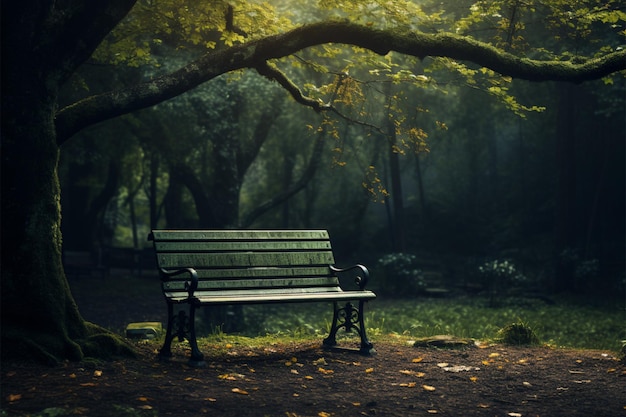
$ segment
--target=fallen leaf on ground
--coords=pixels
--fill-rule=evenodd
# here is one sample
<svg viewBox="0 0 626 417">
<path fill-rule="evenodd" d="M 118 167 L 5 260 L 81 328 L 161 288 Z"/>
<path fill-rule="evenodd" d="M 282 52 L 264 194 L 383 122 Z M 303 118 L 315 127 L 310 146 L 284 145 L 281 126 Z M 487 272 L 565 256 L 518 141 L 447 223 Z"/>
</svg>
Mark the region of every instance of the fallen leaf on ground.
<svg viewBox="0 0 626 417">
<path fill-rule="evenodd" d="M 94 377 L 98 377 L 102 376 L 102 371 L 100 370 L 95 370 L 93 374 Z"/>
<path fill-rule="evenodd" d="M 434 391 L 437 389 L 433 386 L 427 385 L 422 385 L 422 388 L 427 391 Z"/>
<path fill-rule="evenodd" d="M 419 378 L 424 377 L 425 375 L 425 373 L 416 371 L 408 370 L 400 370 L 399 372 L 405 375 L 409 375 L 418 377 Z"/>
<path fill-rule="evenodd" d="M 238 388 L 233 388 L 231 391 L 231 392 L 243 395 L 248 395 L 250 394 L 246 391 Z"/>
<path fill-rule="evenodd" d="M 412 363 L 418 363 L 423 361 L 423 358 L 421 357 L 417 358 L 412 359 Z"/>
<path fill-rule="evenodd" d="M 9 394 L 7 398 L 9 402 L 12 402 L 20 400 L 22 397 L 22 395 L 20 394 Z"/>
</svg>

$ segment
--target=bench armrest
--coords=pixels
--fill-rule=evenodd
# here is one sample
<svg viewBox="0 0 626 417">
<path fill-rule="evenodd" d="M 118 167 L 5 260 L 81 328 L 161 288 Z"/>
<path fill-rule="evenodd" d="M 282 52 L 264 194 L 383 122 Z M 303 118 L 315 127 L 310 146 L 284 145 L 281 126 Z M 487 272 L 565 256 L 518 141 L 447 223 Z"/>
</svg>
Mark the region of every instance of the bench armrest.
<svg viewBox="0 0 626 417">
<path fill-rule="evenodd" d="M 366 286 L 369 279 L 369 273 L 368 269 L 364 266 L 360 264 L 356 264 L 347 268 L 339 268 L 331 265 L 330 268 L 333 272 L 338 273 L 342 273 L 347 272 L 353 270 L 360 270 L 356 274 L 354 281 L 357 286 L 358 286 L 360 290 L 364 290 Z"/>
<path fill-rule="evenodd" d="M 190 299 L 193 295 L 198 286 L 198 278 L 196 270 L 193 268 L 186 268 L 175 270 L 168 270 L 164 268 L 160 268 L 161 278 L 162 281 L 166 281 L 170 278 L 185 273 L 189 273 L 191 277 L 191 281 L 185 283 L 185 287 L 189 294 Z"/>
</svg>

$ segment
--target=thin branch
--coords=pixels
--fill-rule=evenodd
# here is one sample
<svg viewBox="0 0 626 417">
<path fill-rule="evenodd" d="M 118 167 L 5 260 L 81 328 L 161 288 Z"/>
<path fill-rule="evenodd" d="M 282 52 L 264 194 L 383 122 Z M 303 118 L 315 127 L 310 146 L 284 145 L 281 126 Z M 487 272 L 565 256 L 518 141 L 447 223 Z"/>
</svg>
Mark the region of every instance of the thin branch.
<svg viewBox="0 0 626 417">
<path fill-rule="evenodd" d="M 299 103 L 312 108 L 316 111 L 319 112 L 323 110 L 327 110 L 331 108 L 331 104 L 324 104 L 321 100 L 317 100 L 304 95 L 298 86 L 294 83 L 279 69 L 274 65 L 265 61 L 255 67 L 258 73 L 267 78 L 276 81 L 291 94 L 292 97 Z"/>
</svg>

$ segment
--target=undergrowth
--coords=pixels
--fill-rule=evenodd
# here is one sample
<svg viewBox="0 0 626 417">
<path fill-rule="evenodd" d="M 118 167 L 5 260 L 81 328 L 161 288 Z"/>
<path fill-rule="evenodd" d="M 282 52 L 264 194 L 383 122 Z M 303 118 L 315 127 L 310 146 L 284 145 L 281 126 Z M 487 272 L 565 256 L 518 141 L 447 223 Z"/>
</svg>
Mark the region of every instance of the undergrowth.
<svg viewBox="0 0 626 417">
<path fill-rule="evenodd" d="M 409 300 L 388 300 L 378 299 L 366 305 L 366 324 L 368 335 L 373 342 L 394 339 L 399 340 L 444 334 L 489 341 L 496 341 L 502 337 L 501 330 L 516 323 L 523 323 L 532 329 L 537 342 L 553 346 L 577 348 L 609 350 L 619 352 L 622 347 L 622 340 L 626 339 L 626 313 L 623 307 L 583 306 L 561 301 L 551 304 L 538 300 L 513 300 L 509 303 L 496 308 L 488 307 L 487 303 L 473 298 L 458 298 L 440 299 L 416 298 Z M 226 339 L 236 337 L 261 338 L 260 343 L 279 340 L 285 343 L 323 338 L 327 332 L 331 315 L 330 307 L 323 304 L 299 304 L 293 305 L 245 306 L 243 314 L 245 327 L 235 335 L 223 333 L 219 327 L 214 327 L 208 340 Z"/>
</svg>

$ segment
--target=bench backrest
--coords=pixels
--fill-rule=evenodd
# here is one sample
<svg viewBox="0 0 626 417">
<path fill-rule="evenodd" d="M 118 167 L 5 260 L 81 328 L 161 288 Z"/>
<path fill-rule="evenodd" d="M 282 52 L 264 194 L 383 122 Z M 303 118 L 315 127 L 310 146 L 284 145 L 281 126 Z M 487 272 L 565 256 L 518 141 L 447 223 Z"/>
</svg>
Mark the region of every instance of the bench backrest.
<svg viewBox="0 0 626 417">
<path fill-rule="evenodd" d="M 254 291 L 273 292 L 340 291 L 338 279 L 329 268 L 335 263 L 327 230 L 153 230 L 151 234 L 155 249 L 158 267 L 171 271 L 186 268 L 195 268 L 198 276 L 198 287 L 195 296 L 233 294 Z M 163 287 L 166 297 L 174 298 L 187 296 L 185 285 L 189 280 L 189 274 L 182 274 L 164 282 Z"/>
</svg>

